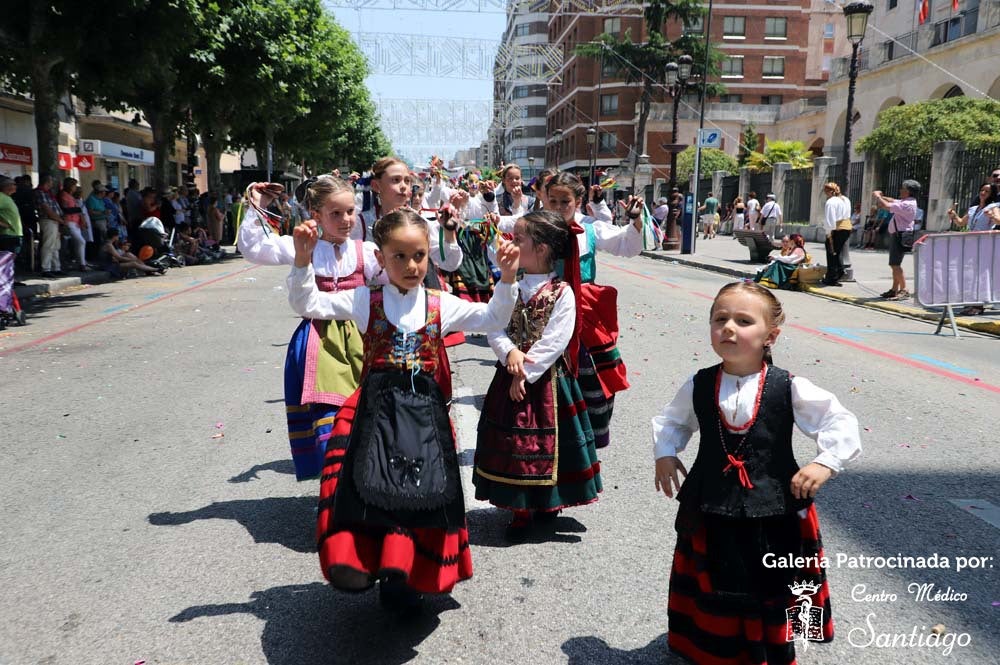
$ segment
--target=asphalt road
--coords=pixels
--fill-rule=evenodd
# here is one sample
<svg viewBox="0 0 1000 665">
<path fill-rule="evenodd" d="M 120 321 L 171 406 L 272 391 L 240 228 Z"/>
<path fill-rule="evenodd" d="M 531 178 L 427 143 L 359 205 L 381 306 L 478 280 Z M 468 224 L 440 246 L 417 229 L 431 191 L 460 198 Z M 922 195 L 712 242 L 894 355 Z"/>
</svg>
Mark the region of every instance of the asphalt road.
<svg viewBox="0 0 1000 665">
<path fill-rule="evenodd" d="M 621 347 L 633 386 L 616 405 L 612 444 L 602 455 L 605 491 L 597 505 L 571 510 L 523 545 L 508 546 L 501 535 L 508 516 L 466 496 L 476 576 L 448 596 L 431 599 L 422 618 L 403 622 L 382 614 L 373 593 L 344 596 L 324 584 L 312 545 L 316 484 L 295 482 L 285 440 L 281 380 L 285 347 L 296 322 L 285 301 L 283 268 L 252 268 L 241 262 L 171 271 L 168 275 L 93 287 L 32 303 L 30 326 L 0 333 L 0 370 L 5 378 L 0 423 L 0 665 L 44 664 L 335 663 L 513 663 L 634 664 L 680 662 L 665 652 L 667 580 L 673 550 L 675 503 L 654 492 L 649 420 L 693 371 L 716 362 L 707 340 L 709 300 L 727 278 L 663 262 L 607 258 L 600 261 L 600 281 L 620 288 Z M 836 393 L 862 422 L 865 453 L 860 461 L 825 487 L 817 501 L 832 587 L 837 637 L 830 645 L 812 644 L 798 659 L 805 664 L 1000 663 L 1000 462 L 996 413 L 1000 412 L 1000 341 L 968 334 L 959 340 L 933 335 L 933 325 L 796 293 L 781 293 L 789 318 L 775 351 L 776 363 Z M 455 348 L 456 420 L 468 482 L 478 405 L 492 375 L 492 357 L 483 339 Z M 946 557 L 949 568 L 850 567 L 860 556 Z M 916 599 L 909 585 L 930 583 L 950 600 Z M 959 557 L 986 557 L 983 567 L 958 569 Z M 809 459 L 813 443 L 797 434 L 798 459 Z M 935 623 L 947 630 L 939 646 L 926 646 Z"/>
</svg>

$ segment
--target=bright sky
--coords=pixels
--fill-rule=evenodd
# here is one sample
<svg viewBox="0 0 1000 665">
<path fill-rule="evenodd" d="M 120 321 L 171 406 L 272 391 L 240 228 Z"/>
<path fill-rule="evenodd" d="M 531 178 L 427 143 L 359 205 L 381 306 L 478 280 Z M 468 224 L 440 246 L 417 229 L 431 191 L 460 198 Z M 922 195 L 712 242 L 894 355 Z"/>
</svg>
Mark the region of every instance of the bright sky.
<svg viewBox="0 0 1000 665">
<path fill-rule="evenodd" d="M 505 27 L 506 17 L 502 12 L 477 12 L 463 11 L 352 9 L 327 6 L 340 24 L 354 35 L 362 33 L 421 35 L 431 39 L 481 39 L 487 41 L 500 41 Z M 478 79 L 433 77 L 420 75 L 383 75 L 370 75 L 367 82 L 373 100 L 429 99 L 483 101 L 493 99 L 493 82 L 491 78 Z M 398 153 L 419 163 L 425 163 L 432 154 L 429 148 L 407 148 L 405 144 L 415 142 L 414 135 L 404 126 L 401 135 L 388 135 Z M 432 151 L 447 160 L 452 158 L 457 150 L 470 148 L 486 138 L 485 128 L 489 123 L 489 117 L 483 119 L 483 133 L 475 143 L 442 143 Z M 447 125 L 441 133 L 447 138 Z"/>
</svg>

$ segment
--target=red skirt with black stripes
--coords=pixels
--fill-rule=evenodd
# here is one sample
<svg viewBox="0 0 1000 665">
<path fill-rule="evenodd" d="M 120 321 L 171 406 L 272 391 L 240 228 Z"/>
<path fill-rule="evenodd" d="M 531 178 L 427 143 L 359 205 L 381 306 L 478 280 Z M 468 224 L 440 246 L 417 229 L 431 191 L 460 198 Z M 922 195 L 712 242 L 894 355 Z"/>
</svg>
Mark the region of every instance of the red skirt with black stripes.
<svg viewBox="0 0 1000 665">
<path fill-rule="evenodd" d="M 421 593 L 449 593 L 456 583 L 472 577 L 472 562 L 466 524 L 447 529 L 437 528 L 410 528 L 360 524 L 338 525 L 334 519 L 334 503 L 339 477 L 347 450 L 346 446 L 358 405 L 359 390 L 340 408 L 327 450 L 321 483 L 317 531 L 318 551 L 324 576 L 336 588 L 347 591 L 360 591 L 371 587 L 377 579 L 391 574 L 402 575 L 410 588 Z"/>
<path fill-rule="evenodd" d="M 682 506 L 676 521 L 677 543 L 670 578 L 668 614 L 670 650 L 699 665 L 795 665 L 795 641 L 802 639 L 818 642 L 831 642 L 834 633 L 829 589 L 822 561 L 823 552 L 815 506 L 811 504 L 802 518 L 796 513 L 767 518 L 735 519 L 708 514 Z M 792 568 L 764 566 L 764 555 L 770 552 L 777 561 L 796 562 Z M 797 587 L 799 594 L 793 593 L 789 586 Z"/>
</svg>

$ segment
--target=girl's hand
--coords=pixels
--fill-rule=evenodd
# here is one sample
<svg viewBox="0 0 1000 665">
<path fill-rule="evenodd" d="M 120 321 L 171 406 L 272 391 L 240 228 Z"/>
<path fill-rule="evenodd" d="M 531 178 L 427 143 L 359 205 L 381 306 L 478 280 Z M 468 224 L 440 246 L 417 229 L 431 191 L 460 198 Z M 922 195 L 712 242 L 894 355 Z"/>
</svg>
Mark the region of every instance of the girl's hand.
<svg viewBox="0 0 1000 665">
<path fill-rule="evenodd" d="M 506 360 L 506 367 L 508 372 L 515 377 L 523 378 L 525 377 L 524 368 L 525 354 L 518 349 L 514 348 L 508 354 Z"/>
<path fill-rule="evenodd" d="M 674 496 L 674 490 L 679 491 L 681 482 L 678 472 L 686 478 L 687 471 L 682 462 L 675 456 L 669 456 L 657 459 L 655 463 L 655 486 L 658 492 L 662 490 L 666 497 L 671 498 Z"/>
<path fill-rule="evenodd" d="M 516 402 L 520 402 L 525 398 L 526 394 L 525 384 L 526 380 L 524 377 L 518 377 L 513 380 L 509 391 L 509 395 L 512 400 Z"/>
<path fill-rule="evenodd" d="M 494 192 L 496 188 L 496 183 L 491 180 L 485 180 L 479 183 L 479 192 Z"/>
<path fill-rule="evenodd" d="M 628 218 L 631 220 L 636 229 L 641 232 L 642 228 L 642 210 L 644 201 L 642 197 L 633 196 L 629 196 L 627 200 L 619 202 Z"/>
<path fill-rule="evenodd" d="M 508 284 L 514 283 L 519 264 L 519 248 L 512 242 L 502 240 L 497 251 L 497 260 L 501 273 L 501 282 Z"/>
<path fill-rule="evenodd" d="M 794 498 L 799 499 L 809 499 L 814 498 L 820 488 L 832 475 L 832 470 L 821 464 L 813 462 L 800 469 L 793 477 L 791 481 L 791 491 Z"/>
<path fill-rule="evenodd" d="M 452 205 L 446 205 L 439 208 L 437 215 L 438 221 L 443 229 L 447 232 L 454 232 L 457 228 L 459 215 Z M 454 237 L 449 240 L 454 241 Z M 454 195 L 452 199 L 454 202 Z"/>
<path fill-rule="evenodd" d="M 599 184 L 595 184 L 590 187 L 590 197 L 591 201 L 597 202 L 601 199 L 602 195 L 602 189 Z"/>
<path fill-rule="evenodd" d="M 292 234 L 295 248 L 295 266 L 301 269 L 311 264 L 313 251 L 319 239 L 319 235 L 316 220 L 306 220 L 295 227 Z"/>
<path fill-rule="evenodd" d="M 265 208 L 284 191 L 283 185 L 276 183 L 253 183 L 249 189 L 249 197 L 252 202 L 260 207 Z"/>
</svg>

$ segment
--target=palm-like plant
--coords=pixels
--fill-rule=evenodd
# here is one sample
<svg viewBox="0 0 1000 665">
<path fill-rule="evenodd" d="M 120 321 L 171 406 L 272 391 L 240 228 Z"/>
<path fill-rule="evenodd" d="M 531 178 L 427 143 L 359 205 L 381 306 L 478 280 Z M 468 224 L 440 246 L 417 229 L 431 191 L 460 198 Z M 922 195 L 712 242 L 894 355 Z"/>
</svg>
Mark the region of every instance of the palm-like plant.
<svg viewBox="0 0 1000 665">
<path fill-rule="evenodd" d="M 802 141 L 783 140 L 765 141 L 765 147 L 763 153 L 756 151 L 751 152 L 746 165 L 751 172 L 764 172 L 772 170 L 774 164 L 784 162 L 790 163 L 793 169 L 811 168 L 813 161 L 813 154 Z"/>
</svg>

